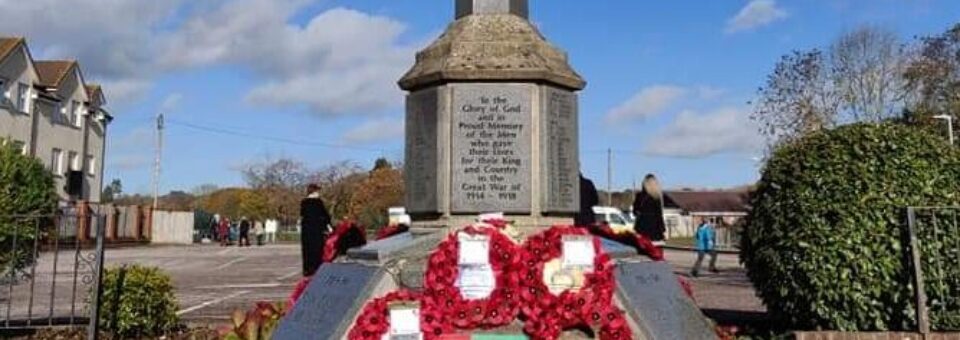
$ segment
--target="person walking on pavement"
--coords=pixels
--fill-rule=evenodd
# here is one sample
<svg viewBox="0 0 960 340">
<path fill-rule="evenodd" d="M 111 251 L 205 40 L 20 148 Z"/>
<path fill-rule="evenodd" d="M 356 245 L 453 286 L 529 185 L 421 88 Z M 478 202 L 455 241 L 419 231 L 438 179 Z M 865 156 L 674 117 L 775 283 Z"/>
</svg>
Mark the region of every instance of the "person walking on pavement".
<svg viewBox="0 0 960 340">
<path fill-rule="evenodd" d="M 228 246 L 230 237 L 230 224 L 229 220 L 225 217 L 220 219 L 218 226 L 218 235 L 220 243 L 222 247 Z"/>
<path fill-rule="evenodd" d="M 718 272 L 716 265 L 717 258 L 716 245 L 716 234 L 715 227 L 704 219 L 698 227 L 695 235 L 697 255 L 697 259 L 690 274 L 695 277 L 699 277 L 699 271 L 703 260 L 706 255 L 710 255 L 709 270 L 714 273 Z"/>
<path fill-rule="evenodd" d="M 251 227 L 251 223 L 246 217 L 242 217 L 239 226 L 239 230 L 238 245 L 239 247 L 250 246 L 249 234 Z"/>
<path fill-rule="evenodd" d="M 329 226 L 331 218 L 320 196 L 320 186 L 316 184 L 310 184 L 307 189 L 307 195 L 301 202 L 300 210 L 301 218 L 301 248 L 303 267 L 303 275 L 307 277 L 312 276 L 322 263 L 324 251 L 327 235 L 330 231 Z"/>
</svg>

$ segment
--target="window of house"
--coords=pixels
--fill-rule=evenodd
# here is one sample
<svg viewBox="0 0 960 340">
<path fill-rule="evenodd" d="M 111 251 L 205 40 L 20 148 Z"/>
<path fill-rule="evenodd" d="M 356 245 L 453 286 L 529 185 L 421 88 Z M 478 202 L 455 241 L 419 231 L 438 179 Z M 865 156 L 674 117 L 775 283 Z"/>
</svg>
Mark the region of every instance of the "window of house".
<svg viewBox="0 0 960 340">
<path fill-rule="evenodd" d="M 5 85 L 5 80 L 1 78 L 0 79 L 0 95 L 2 95 L 2 97 L 0 97 L 0 103 L 4 103 L 9 99 L 9 95 L 7 94 Z"/>
<path fill-rule="evenodd" d="M 18 85 L 18 96 L 17 109 L 22 112 L 29 113 L 29 97 L 30 93 L 29 89 L 29 85 L 20 83 Z"/>
<path fill-rule="evenodd" d="M 21 154 L 26 155 L 27 153 L 26 143 L 22 141 L 17 140 L 13 140 L 15 141 L 12 141 L 12 146 L 17 149 L 21 151 Z"/>
<path fill-rule="evenodd" d="M 96 174 L 96 158 L 90 155 L 86 156 L 87 169 L 88 175 L 93 176 L 97 175 Z"/>
<path fill-rule="evenodd" d="M 79 101 L 72 100 L 70 105 L 69 120 L 72 125 L 79 127 L 81 122 L 82 106 Z"/>
<path fill-rule="evenodd" d="M 63 167 L 63 153 L 61 149 L 53 148 L 51 155 L 51 170 L 55 175 L 60 176 L 64 174 Z"/>
<path fill-rule="evenodd" d="M 72 171 L 76 171 L 80 170 L 81 165 L 79 156 L 77 152 L 70 151 L 69 153 L 68 151 L 69 169 Z"/>
</svg>

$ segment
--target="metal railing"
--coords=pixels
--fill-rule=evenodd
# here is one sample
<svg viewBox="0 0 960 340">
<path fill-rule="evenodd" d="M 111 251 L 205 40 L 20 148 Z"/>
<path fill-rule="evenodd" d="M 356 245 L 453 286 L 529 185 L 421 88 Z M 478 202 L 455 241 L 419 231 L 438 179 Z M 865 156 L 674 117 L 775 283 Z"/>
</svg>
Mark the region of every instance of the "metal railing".
<svg viewBox="0 0 960 340">
<path fill-rule="evenodd" d="M 103 266 L 105 218 L 97 214 L 70 214 L 43 216 L 0 216 L 0 308 L 0 329 L 23 328 L 32 328 L 56 325 L 75 325 L 88 324 L 88 332 L 96 332 L 100 290 L 100 285 Z"/>
<path fill-rule="evenodd" d="M 909 207 L 907 213 L 909 240 L 909 253 L 912 264 L 916 298 L 916 313 L 920 332 L 926 334 L 932 330 L 941 331 L 953 331 L 960 330 L 960 276 L 950 273 L 960 273 L 960 235 L 960 207 Z"/>
</svg>

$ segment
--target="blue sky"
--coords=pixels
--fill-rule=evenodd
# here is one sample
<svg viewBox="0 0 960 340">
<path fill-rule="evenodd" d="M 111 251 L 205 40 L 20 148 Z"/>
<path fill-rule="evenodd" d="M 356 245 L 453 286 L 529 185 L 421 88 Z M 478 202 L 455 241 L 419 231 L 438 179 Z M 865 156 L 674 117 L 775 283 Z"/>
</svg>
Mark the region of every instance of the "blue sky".
<svg viewBox="0 0 960 340">
<path fill-rule="evenodd" d="M 153 155 L 153 115 L 160 110 L 168 115 L 161 190 L 188 190 L 202 184 L 241 185 L 238 167 L 266 157 L 293 157 L 316 167 L 351 160 L 368 167 L 377 156 L 403 160 L 403 94 L 394 83 L 412 63 L 414 53 L 442 32 L 453 16 L 453 0 L 213 0 L 209 1 L 59 0 L 0 0 L 0 33 L 26 36 L 36 58 L 79 58 L 87 79 L 103 82 L 116 120 L 110 128 L 106 179 L 121 178 L 128 192 L 149 192 Z M 531 19 L 551 42 L 568 52 L 572 65 L 589 83 L 581 95 L 581 161 L 585 175 L 606 186 L 606 148 L 614 149 L 614 187 L 625 188 L 648 172 L 657 173 L 668 187 L 727 187 L 756 181 L 762 140 L 749 120 L 748 102 L 780 56 L 792 50 L 826 46 L 842 32 L 867 24 L 889 28 L 907 41 L 918 35 L 937 34 L 957 22 L 960 2 L 940 0 L 812 1 L 646 1 L 624 0 L 584 1 L 531 0 Z M 255 135 L 312 143 L 303 145 L 259 138 Z M 227 135 L 196 126 L 235 132 Z"/>
</svg>

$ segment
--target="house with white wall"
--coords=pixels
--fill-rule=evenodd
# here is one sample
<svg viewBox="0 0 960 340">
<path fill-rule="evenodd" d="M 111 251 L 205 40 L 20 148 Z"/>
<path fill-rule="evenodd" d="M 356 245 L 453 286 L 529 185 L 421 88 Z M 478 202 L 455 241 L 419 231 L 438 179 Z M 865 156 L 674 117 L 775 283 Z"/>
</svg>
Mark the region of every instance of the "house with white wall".
<svg viewBox="0 0 960 340">
<path fill-rule="evenodd" d="M 38 158 L 54 175 L 57 193 L 63 202 L 78 201 L 99 202 L 103 180 L 103 170 L 107 130 L 112 117 L 104 107 L 106 101 L 100 86 L 85 82 L 79 62 L 70 60 L 43 61 L 33 59 L 25 39 L 0 37 L 0 139 L 7 143 L 14 143 L 25 154 Z"/>
</svg>

